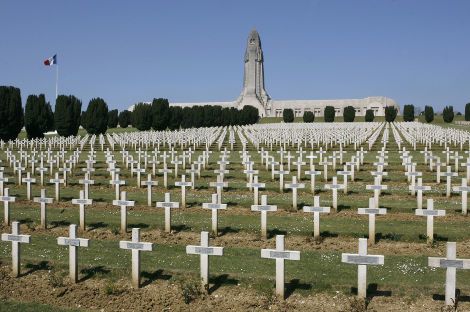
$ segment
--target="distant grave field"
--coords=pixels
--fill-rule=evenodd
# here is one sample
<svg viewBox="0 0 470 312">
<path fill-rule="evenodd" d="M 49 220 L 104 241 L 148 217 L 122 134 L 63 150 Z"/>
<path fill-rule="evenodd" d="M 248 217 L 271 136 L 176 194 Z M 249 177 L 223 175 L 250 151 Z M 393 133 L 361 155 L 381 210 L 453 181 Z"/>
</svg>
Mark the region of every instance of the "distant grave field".
<svg viewBox="0 0 470 312">
<path fill-rule="evenodd" d="M 239 127 L 191 129 L 172 132 L 137 132 L 132 129 L 121 129 L 101 137 L 82 135 L 66 139 L 55 136 L 43 140 L 6 142 L 0 144 L 0 204 L 3 214 L 0 249 L 0 310 L 15 307 L 27 311 L 32 304 L 46 304 L 45 309 L 139 310 L 164 308 L 202 310 L 208 306 L 241 309 L 345 310 L 364 305 L 379 311 L 388 309 L 422 311 L 455 305 L 464 310 L 470 309 L 470 274 L 463 259 L 470 259 L 470 225 L 466 209 L 467 183 L 470 176 L 470 134 L 465 127 L 444 127 L 419 123 L 337 123 L 290 124 L 273 123 Z M 452 291 L 452 273 L 448 273 L 446 290 L 446 270 L 456 270 L 456 291 Z M 18 272 L 11 271 L 18 260 Z M 17 233 L 12 222 L 19 222 Z M 456 246 L 456 259 L 451 257 Z"/>
</svg>

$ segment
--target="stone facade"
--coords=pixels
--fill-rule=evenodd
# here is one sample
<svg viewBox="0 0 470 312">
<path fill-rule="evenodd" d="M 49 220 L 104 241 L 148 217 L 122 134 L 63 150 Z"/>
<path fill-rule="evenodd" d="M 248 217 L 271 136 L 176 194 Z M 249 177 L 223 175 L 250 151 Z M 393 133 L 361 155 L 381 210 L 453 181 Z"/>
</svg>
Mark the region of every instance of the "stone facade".
<svg viewBox="0 0 470 312">
<path fill-rule="evenodd" d="M 295 117 L 301 117 L 307 111 L 311 111 L 317 116 L 323 116 L 325 106 L 334 106 L 336 111 L 336 116 L 343 116 L 343 109 L 347 106 L 353 106 L 356 110 L 356 116 L 365 116 L 366 109 L 372 109 L 375 116 L 384 116 L 385 106 L 391 106 L 396 107 L 400 113 L 399 105 L 393 99 L 382 96 L 367 97 L 362 99 L 300 100 L 272 100 L 265 89 L 264 78 L 264 57 L 259 34 L 256 30 L 252 30 L 248 36 L 247 45 L 244 58 L 244 69 L 243 88 L 241 94 L 235 101 L 227 102 L 174 103 L 170 103 L 170 106 L 178 106 L 185 107 L 209 105 L 216 105 L 224 107 L 234 107 L 241 109 L 246 105 L 250 105 L 256 107 L 259 111 L 261 117 L 281 117 L 284 109 L 288 108 L 293 109 Z M 133 105 L 128 109 L 133 111 Z"/>
</svg>

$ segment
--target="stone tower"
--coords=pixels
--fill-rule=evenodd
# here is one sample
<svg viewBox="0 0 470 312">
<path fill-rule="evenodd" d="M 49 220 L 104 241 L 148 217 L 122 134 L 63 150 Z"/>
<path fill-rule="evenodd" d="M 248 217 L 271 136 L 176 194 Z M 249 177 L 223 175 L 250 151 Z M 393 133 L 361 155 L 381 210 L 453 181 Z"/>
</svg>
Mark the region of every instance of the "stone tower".
<svg viewBox="0 0 470 312">
<path fill-rule="evenodd" d="M 264 64 L 263 53 L 261 45 L 261 41 L 258 33 L 254 28 L 250 33 L 248 37 L 246 50 L 244 58 L 244 75 L 242 92 L 236 102 L 238 109 L 242 109 L 246 105 L 250 105 L 258 108 L 260 116 L 266 116 L 266 109 L 268 109 L 270 98 L 265 89 L 264 82 Z"/>
</svg>

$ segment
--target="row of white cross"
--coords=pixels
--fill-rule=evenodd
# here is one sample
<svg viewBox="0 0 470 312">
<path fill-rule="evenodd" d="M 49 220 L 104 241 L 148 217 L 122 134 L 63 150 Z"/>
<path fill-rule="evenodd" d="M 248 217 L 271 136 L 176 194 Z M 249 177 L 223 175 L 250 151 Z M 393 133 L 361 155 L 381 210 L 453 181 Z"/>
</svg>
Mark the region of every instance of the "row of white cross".
<svg viewBox="0 0 470 312">
<path fill-rule="evenodd" d="M 453 305 L 455 301 L 456 269 L 470 269 L 470 259 L 456 259 L 456 242 L 448 242 L 446 258 L 429 257 L 428 263 L 429 267 L 446 268 L 445 300 L 447 305 Z M 354 264 L 358 265 L 358 297 L 366 298 L 367 276 L 367 265 L 384 265 L 384 255 L 367 255 L 367 239 L 359 238 L 359 254 L 343 253 L 341 258 L 344 263 Z M 276 259 L 276 294 L 284 299 L 285 269 L 284 260 L 300 260 L 300 251 L 285 250 L 284 235 L 276 235 L 276 249 L 261 249 L 261 258 Z M 222 256 L 224 248 L 209 246 L 209 233 L 202 231 L 201 236 L 201 245 L 186 245 L 186 253 L 200 255 L 200 272 L 203 288 L 208 290 L 209 280 L 209 256 Z M 118 246 L 122 249 L 132 250 L 132 285 L 139 289 L 141 280 L 140 257 L 140 251 L 153 251 L 153 243 L 140 241 L 140 228 L 132 228 L 132 241 L 120 241 Z M 75 284 L 78 280 L 78 247 L 89 247 L 89 239 L 77 238 L 77 225 L 71 224 L 69 230 L 69 237 L 58 237 L 56 242 L 60 245 L 69 246 L 69 277 Z M 4 233 L 1 237 L 2 241 L 12 242 L 12 273 L 14 277 L 20 277 L 20 243 L 31 243 L 31 236 L 20 234 L 19 222 L 12 222 L 12 234 Z"/>
</svg>

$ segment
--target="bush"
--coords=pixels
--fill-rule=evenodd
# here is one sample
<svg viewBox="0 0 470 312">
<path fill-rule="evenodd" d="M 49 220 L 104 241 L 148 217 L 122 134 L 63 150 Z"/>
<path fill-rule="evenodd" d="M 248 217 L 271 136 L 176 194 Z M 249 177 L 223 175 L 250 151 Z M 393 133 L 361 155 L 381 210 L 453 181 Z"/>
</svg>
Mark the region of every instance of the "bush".
<svg viewBox="0 0 470 312">
<path fill-rule="evenodd" d="M 0 86 L 0 140 L 11 140 L 16 139 L 22 128 L 24 124 L 24 115 L 22 105 L 20 89 L 10 86 Z"/>
<path fill-rule="evenodd" d="M 294 120 L 294 113 L 292 109 L 284 109 L 283 112 L 283 121 L 286 123 L 292 123 Z"/>
<path fill-rule="evenodd" d="M 116 109 L 108 112 L 108 128 L 116 128 L 118 124 L 118 110 Z"/>
<path fill-rule="evenodd" d="M 240 115 L 239 124 L 243 125 L 254 124 L 258 122 L 259 118 L 259 113 L 258 109 L 254 107 L 249 105 L 245 105 L 242 110 L 237 113 Z"/>
<path fill-rule="evenodd" d="M 345 122 L 354 122 L 355 116 L 355 108 L 351 106 L 347 106 L 346 108 L 345 106 L 343 113 L 343 117 Z"/>
<path fill-rule="evenodd" d="M 366 112 L 365 117 L 365 121 L 368 122 L 373 122 L 375 116 L 374 115 L 374 111 L 371 109 L 367 109 Z"/>
<path fill-rule="evenodd" d="M 443 118 L 444 122 L 449 123 L 453 121 L 454 117 L 454 115 L 453 106 L 446 106 L 443 111 Z"/>
<path fill-rule="evenodd" d="M 95 98 L 90 101 L 85 114 L 85 121 L 83 122 L 83 126 L 89 134 L 93 134 L 97 135 L 106 133 L 108 125 L 108 107 L 106 103 L 103 99 L 99 98 Z"/>
<path fill-rule="evenodd" d="M 169 103 L 167 99 L 159 98 L 157 99 L 153 99 L 151 107 L 152 121 L 152 128 L 157 131 L 159 131 L 166 130 L 168 126 L 170 114 Z"/>
<path fill-rule="evenodd" d="M 134 110 L 132 114 L 132 125 L 136 128 L 141 131 L 146 131 L 151 129 L 152 125 L 152 106 L 147 104 L 141 103 L 135 105 Z"/>
<path fill-rule="evenodd" d="M 398 112 L 396 108 L 392 106 L 388 106 L 386 107 L 385 108 L 385 120 L 388 122 L 393 122 L 396 118 Z"/>
<path fill-rule="evenodd" d="M 431 123 L 434 119 L 434 111 L 432 106 L 425 106 L 424 114 L 425 118 L 425 120 L 427 123 Z"/>
<path fill-rule="evenodd" d="M 409 105 L 405 105 L 403 111 L 403 120 L 406 122 L 410 122 L 414 121 L 415 116 L 414 109 L 414 105 L 410 104 Z"/>
<path fill-rule="evenodd" d="M 314 122 L 315 117 L 314 113 L 310 111 L 305 111 L 303 117 L 303 121 L 306 123 L 310 123 Z"/>
<path fill-rule="evenodd" d="M 324 110 L 324 121 L 327 122 L 334 122 L 335 116 L 335 108 L 332 106 L 326 106 Z"/>
<path fill-rule="evenodd" d="M 65 136 L 65 137 L 77 135 L 80 124 L 81 108 L 82 104 L 81 101 L 72 95 L 67 96 L 65 95 L 59 95 L 56 100 L 56 103 L 54 115 L 55 128 L 60 136 Z"/>
<path fill-rule="evenodd" d="M 120 111 L 118 119 L 119 125 L 122 128 L 126 128 L 131 124 L 132 114 L 130 111 L 126 110 L 125 110 L 121 112 Z"/>
<path fill-rule="evenodd" d="M 29 139 L 36 138 L 43 138 L 45 133 L 53 128 L 53 118 L 52 110 L 49 103 L 46 103 L 44 94 L 40 94 L 39 96 L 35 95 L 29 95 L 26 102 L 25 109 L 24 123 L 27 134 Z"/>
</svg>

